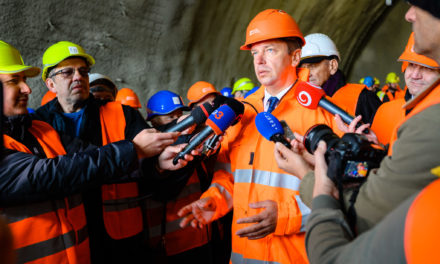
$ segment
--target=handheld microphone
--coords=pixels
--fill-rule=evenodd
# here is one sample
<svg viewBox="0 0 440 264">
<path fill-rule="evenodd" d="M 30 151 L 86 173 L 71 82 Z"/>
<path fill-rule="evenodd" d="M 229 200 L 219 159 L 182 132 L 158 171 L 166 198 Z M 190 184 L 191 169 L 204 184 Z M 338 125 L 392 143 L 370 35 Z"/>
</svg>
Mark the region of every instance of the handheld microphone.
<svg viewBox="0 0 440 264">
<path fill-rule="evenodd" d="M 235 118 L 232 123 L 231 126 L 233 126 L 238 123 L 241 119 L 243 115 L 244 111 L 244 104 L 239 101 L 232 98 L 227 98 L 227 100 L 225 100 L 225 104 L 229 106 L 234 112 L 235 116 Z M 207 155 L 211 154 L 211 153 L 214 149 L 221 135 L 215 135 L 205 142 L 204 149 L 204 154 Z"/>
<path fill-rule="evenodd" d="M 267 112 L 262 112 L 256 115 L 255 124 L 259 133 L 269 141 L 278 142 L 282 143 L 285 146 L 290 149 L 291 145 L 284 136 L 284 130 L 281 124 L 277 118 L 271 114 Z"/>
<path fill-rule="evenodd" d="M 349 125 L 354 119 L 354 117 L 332 102 L 326 98 L 325 93 L 323 89 L 308 82 L 301 81 L 297 86 L 295 92 L 295 96 L 298 102 L 303 106 L 310 109 L 315 109 L 319 106 L 334 115 L 338 114 L 342 118 L 343 122 Z M 357 128 L 362 125 L 362 122 L 358 122 L 356 126 Z M 368 133 L 368 128 L 362 132 Z"/>
<path fill-rule="evenodd" d="M 208 117 L 214 110 L 215 108 L 208 102 L 194 108 L 191 112 L 191 114 L 180 122 L 164 131 L 167 132 L 174 132 L 178 131 L 181 132 L 195 124 L 198 125 L 204 123 Z"/>
<path fill-rule="evenodd" d="M 213 134 L 217 135 L 221 135 L 232 123 L 236 117 L 234 112 L 232 108 L 227 105 L 222 105 L 211 114 L 206 122 L 206 127 L 202 129 L 200 133 L 195 136 L 189 143 L 173 160 L 173 164 L 176 165 L 179 159 L 183 159 L 185 155 L 191 153 L 191 151 L 195 149 L 200 145 L 208 138 Z"/>
</svg>

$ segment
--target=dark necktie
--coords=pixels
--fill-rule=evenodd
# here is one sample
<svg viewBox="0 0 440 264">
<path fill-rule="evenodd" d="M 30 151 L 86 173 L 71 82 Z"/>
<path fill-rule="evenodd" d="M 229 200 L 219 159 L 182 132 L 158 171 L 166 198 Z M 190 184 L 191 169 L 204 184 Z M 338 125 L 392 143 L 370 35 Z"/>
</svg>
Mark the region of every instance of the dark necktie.
<svg viewBox="0 0 440 264">
<path fill-rule="evenodd" d="M 268 113 L 271 113 L 275 108 L 275 107 L 279 100 L 277 97 L 272 96 L 271 98 L 270 96 L 269 100 L 268 98 L 269 106 L 267 110 Z"/>
</svg>

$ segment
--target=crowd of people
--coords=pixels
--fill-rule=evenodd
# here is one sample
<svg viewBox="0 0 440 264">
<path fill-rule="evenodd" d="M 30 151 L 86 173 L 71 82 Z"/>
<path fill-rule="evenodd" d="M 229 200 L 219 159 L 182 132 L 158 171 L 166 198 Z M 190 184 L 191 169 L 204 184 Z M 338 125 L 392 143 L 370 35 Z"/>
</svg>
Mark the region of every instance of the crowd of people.
<svg viewBox="0 0 440 264">
<path fill-rule="evenodd" d="M 344 74 L 339 68 L 342 58 L 333 40 L 325 34 L 315 33 L 304 36 L 293 17 L 281 10 L 268 9 L 256 14 L 247 27 L 245 42 L 240 49 L 251 53 L 258 86 L 249 78 L 240 78 L 231 86 L 218 90 L 209 82 L 199 80 L 186 90 L 187 106 L 179 94 L 169 90 L 159 90 L 146 101 L 147 117 L 140 115 L 141 101 L 132 89 L 118 87 L 110 77 L 92 70 L 96 60 L 76 43 L 61 40 L 47 48 L 42 56 L 42 68 L 26 65 L 18 49 L 0 40 L 0 85 L 2 89 L 2 149 L 0 161 L 0 263 L 310 263 L 438 263 L 440 256 L 435 249 L 439 234 L 440 210 L 436 210 L 440 185 L 440 143 L 435 132 L 440 130 L 440 5 L 436 0 L 409 0 L 410 6 L 405 18 L 414 27 L 400 58 L 405 86 L 401 88 L 397 74 L 390 72 L 381 90 L 378 78 L 367 76 L 356 84 L 346 82 Z M 26 80 L 40 75 L 48 89 L 38 109 L 29 109 L 27 103 L 32 90 Z M 285 125 L 283 139 L 263 137 L 255 119 L 263 113 L 270 119 L 269 130 L 278 120 Z M 315 94 L 321 97 L 314 107 L 310 107 Z M 353 145 L 363 143 L 356 155 Z M 379 158 L 364 153 L 384 153 Z M 225 125 L 227 115 L 234 115 Z M 348 122 L 341 114 L 351 117 Z"/>
</svg>

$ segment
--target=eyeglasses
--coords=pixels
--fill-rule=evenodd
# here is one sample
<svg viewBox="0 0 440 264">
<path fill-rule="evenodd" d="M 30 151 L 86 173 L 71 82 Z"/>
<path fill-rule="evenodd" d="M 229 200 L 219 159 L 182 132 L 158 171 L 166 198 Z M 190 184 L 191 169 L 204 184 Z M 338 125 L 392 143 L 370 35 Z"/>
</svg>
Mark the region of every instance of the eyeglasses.
<svg viewBox="0 0 440 264">
<path fill-rule="evenodd" d="M 89 74 L 90 70 L 91 69 L 82 67 L 83 68 L 74 69 L 76 68 L 65 68 L 53 73 L 53 74 L 50 75 L 49 78 L 52 78 L 56 76 L 57 75 L 61 75 L 64 79 L 72 78 L 76 70 L 78 70 L 79 74 L 83 77 L 85 78 L 88 77 L 88 72 Z"/>
</svg>

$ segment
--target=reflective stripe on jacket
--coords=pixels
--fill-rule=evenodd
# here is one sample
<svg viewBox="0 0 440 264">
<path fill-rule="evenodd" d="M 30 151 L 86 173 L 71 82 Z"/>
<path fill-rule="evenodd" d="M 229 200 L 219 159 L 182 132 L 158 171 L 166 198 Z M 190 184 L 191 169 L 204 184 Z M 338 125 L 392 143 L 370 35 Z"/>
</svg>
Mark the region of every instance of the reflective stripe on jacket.
<svg viewBox="0 0 440 264">
<path fill-rule="evenodd" d="M 28 262 L 37 263 L 90 263 L 89 243 L 84 208 L 82 202 L 81 196 L 78 194 L 63 199 L 46 201 L 35 203 L 3 208 L 2 212 L 7 218 L 13 235 L 14 243 L 14 247 L 17 253 L 17 259 L 18 263 L 24 263 Z M 60 155 L 65 155 L 66 153 L 57 133 L 50 125 L 44 122 L 33 120 L 29 131 L 37 140 L 48 158 L 54 158 Z M 4 139 L 5 147 L 11 149 L 27 153 L 32 153 L 25 145 L 6 135 L 3 135 Z"/>
<path fill-rule="evenodd" d="M 106 184 L 102 186 L 103 214 L 104 224 L 107 232 L 112 239 L 121 239 L 130 237 L 140 233 L 143 229 L 142 211 L 137 201 L 132 201 L 139 196 L 138 184 L 135 182 L 112 184 Z M 121 103 L 110 102 L 100 107 L 100 119 L 102 131 L 102 141 L 103 145 L 125 139 L 125 129 L 126 123 Z"/>
<path fill-rule="evenodd" d="M 164 244 L 167 256 L 171 256 L 204 245 L 210 241 L 210 225 L 206 225 L 202 228 L 194 228 L 190 226 L 182 228 L 178 225 L 183 218 L 178 217 L 177 213 L 182 207 L 191 203 L 199 199 L 201 195 L 201 188 L 199 178 L 197 175 L 197 170 L 194 171 L 187 183 L 176 198 L 177 199 L 168 202 L 151 200 L 147 200 L 147 214 L 149 227 L 150 243 L 153 247 L 157 247 L 160 243 L 164 242 Z M 166 205 L 166 219 L 164 224 L 164 211 Z M 162 239 L 162 234 L 163 230 L 165 235 Z"/>
<path fill-rule="evenodd" d="M 404 120 L 405 116 L 405 111 L 403 108 L 403 106 L 406 102 L 404 98 L 401 98 L 382 104 L 377 111 L 372 124 L 371 128 L 377 136 L 379 142 L 385 145 L 389 144 L 394 129 L 397 124 Z"/>
<path fill-rule="evenodd" d="M 264 111 L 263 102 L 265 88 L 264 87 L 245 99 L 245 111 L 240 123 L 228 129 L 221 146 L 212 185 L 201 197 L 213 197 L 216 201 L 216 211 L 214 220 L 224 215 L 233 207 L 234 211 L 232 227 L 232 263 L 307 263 L 307 259 L 304 242 L 304 225 L 310 212 L 309 208 L 304 205 L 299 197 L 299 179 L 279 169 L 274 156 L 274 143 L 267 140 L 257 131 L 254 120 L 257 114 L 254 108 L 259 112 Z M 272 113 L 280 120 L 285 120 L 292 131 L 297 132 L 303 135 L 312 126 L 319 123 L 332 124 L 333 118 L 321 109 L 313 110 L 305 108 L 298 103 L 294 95 L 297 83 L 284 96 Z M 234 235 L 237 231 L 253 224 L 237 224 L 238 219 L 255 215 L 262 212 L 265 208 L 255 209 L 249 207 L 250 203 L 265 201 L 272 200 L 278 204 L 278 218 L 275 232 L 261 239 L 251 240 Z M 307 80 L 308 70 L 292 68 L 291 74 L 296 76 L 296 69 L 301 80 Z"/>
</svg>

